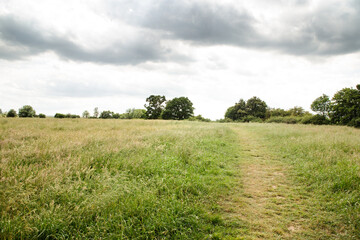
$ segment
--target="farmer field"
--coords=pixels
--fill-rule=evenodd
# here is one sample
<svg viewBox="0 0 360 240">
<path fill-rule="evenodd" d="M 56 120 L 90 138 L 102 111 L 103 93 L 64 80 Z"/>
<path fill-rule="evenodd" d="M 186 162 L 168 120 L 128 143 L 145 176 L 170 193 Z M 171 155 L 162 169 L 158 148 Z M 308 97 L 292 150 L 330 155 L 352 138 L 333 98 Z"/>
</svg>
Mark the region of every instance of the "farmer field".
<svg viewBox="0 0 360 240">
<path fill-rule="evenodd" d="M 136 120 L 64 119 L 8 119 L 0 119 L 0 239 L 211 239 L 360 239 L 360 130 L 347 127 L 270 124 L 206 123 L 184 121 Z"/>
</svg>

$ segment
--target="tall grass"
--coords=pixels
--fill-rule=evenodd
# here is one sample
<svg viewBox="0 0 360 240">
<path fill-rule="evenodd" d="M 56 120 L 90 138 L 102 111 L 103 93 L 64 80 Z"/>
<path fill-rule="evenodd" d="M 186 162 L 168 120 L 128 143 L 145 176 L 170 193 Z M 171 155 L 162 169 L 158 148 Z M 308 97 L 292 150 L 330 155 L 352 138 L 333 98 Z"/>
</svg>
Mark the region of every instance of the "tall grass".
<svg viewBox="0 0 360 240">
<path fill-rule="evenodd" d="M 51 119 L 0 119 L 0 212 L 0 239 L 54 239 L 83 238 L 98 239 L 102 238 L 123 239 L 194 239 L 215 238 L 217 234 L 232 231 L 219 217 L 217 204 L 218 196 L 225 194 L 232 187 L 237 143 L 235 134 L 224 125 L 192 122 L 123 120 Z"/>
<path fill-rule="evenodd" d="M 282 159 L 293 166 L 296 181 L 302 186 L 305 186 L 307 191 L 311 194 L 313 198 L 327 214 L 323 219 L 317 219 L 316 215 L 313 216 L 313 222 L 320 228 L 325 226 L 330 228 L 339 238 L 356 239 L 360 238 L 360 130 L 347 127 L 333 126 L 315 126 L 295 125 L 273 124 L 252 124 L 243 126 L 254 133 Z"/>
</svg>

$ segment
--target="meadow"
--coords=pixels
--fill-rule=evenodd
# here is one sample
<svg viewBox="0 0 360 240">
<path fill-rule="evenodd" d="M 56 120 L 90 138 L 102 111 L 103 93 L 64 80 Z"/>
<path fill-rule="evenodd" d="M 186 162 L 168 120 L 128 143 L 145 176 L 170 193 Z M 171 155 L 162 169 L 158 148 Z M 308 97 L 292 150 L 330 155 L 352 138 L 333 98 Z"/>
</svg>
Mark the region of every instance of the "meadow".
<svg viewBox="0 0 360 240">
<path fill-rule="evenodd" d="M 330 239 L 359 239 L 360 232 L 360 131 L 352 128 L 335 126 L 315 126 L 272 124 L 206 123 L 185 121 L 92 119 L 4 119 L 0 120 L 0 239 L 206 239 Z M 263 170 L 267 168 L 267 175 L 258 174 Z M 265 217 L 267 222 L 258 223 Z M 271 189 L 265 187 L 269 182 Z M 276 170 L 278 174 L 269 174 Z"/>
</svg>

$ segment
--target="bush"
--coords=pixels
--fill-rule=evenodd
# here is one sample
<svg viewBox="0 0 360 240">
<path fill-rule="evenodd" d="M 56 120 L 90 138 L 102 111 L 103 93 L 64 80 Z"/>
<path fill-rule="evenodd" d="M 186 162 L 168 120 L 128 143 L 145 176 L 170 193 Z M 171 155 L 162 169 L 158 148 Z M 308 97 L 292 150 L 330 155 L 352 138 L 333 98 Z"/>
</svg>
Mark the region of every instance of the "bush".
<svg viewBox="0 0 360 240">
<path fill-rule="evenodd" d="M 65 114 L 57 113 L 53 116 L 56 118 L 65 118 Z"/>
<path fill-rule="evenodd" d="M 357 119 L 352 119 L 348 124 L 348 126 L 357 127 L 355 128 L 360 128 L 360 118 L 355 118 Z"/>
<path fill-rule="evenodd" d="M 34 109 L 29 105 L 24 105 L 23 107 L 19 109 L 19 117 L 35 117 L 36 113 Z"/>
<path fill-rule="evenodd" d="M 207 118 L 202 117 L 202 115 L 196 115 L 198 116 L 191 117 L 187 120 L 192 121 L 196 121 L 207 122 L 211 122 L 211 120 Z"/>
<path fill-rule="evenodd" d="M 318 115 L 310 116 L 305 116 L 301 121 L 302 124 L 306 124 L 323 125 L 330 124 L 330 120 L 328 119 L 323 115 L 322 115 L 316 114 Z"/>
<path fill-rule="evenodd" d="M 6 116 L 7 117 L 17 117 L 17 114 L 15 110 L 14 109 L 10 109 Z"/>
<path fill-rule="evenodd" d="M 302 118 L 301 117 L 297 117 L 290 116 L 286 117 L 272 117 L 266 120 L 267 123 L 281 123 L 292 124 L 296 124 L 300 122 L 301 122 Z"/>
<path fill-rule="evenodd" d="M 41 113 L 37 116 L 39 116 L 39 118 L 46 118 L 46 115 Z"/>
</svg>

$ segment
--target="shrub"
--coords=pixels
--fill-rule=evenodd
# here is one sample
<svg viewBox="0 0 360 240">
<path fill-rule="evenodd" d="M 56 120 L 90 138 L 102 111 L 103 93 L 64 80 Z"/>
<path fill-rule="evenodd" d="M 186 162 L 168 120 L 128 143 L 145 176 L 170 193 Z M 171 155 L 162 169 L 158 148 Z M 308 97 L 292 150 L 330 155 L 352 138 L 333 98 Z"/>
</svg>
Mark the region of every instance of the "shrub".
<svg viewBox="0 0 360 240">
<path fill-rule="evenodd" d="M 37 116 L 39 116 L 39 118 L 46 118 L 46 115 L 41 113 Z"/>
<path fill-rule="evenodd" d="M 36 113 L 34 109 L 29 105 L 24 105 L 23 107 L 19 109 L 19 117 L 35 117 Z"/>
<path fill-rule="evenodd" d="M 6 117 L 17 117 L 17 114 L 15 110 L 14 109 L 10 109 L 7 114 Z"/>
<path fill-rule="evenodd" d="M 281 123 L 292 124 L 296 124 L 300 122 L 301 122 L 302 118 L 300 117 L 289 116 L 287 117 L 272 117 L 266 120 L 267 123 Z"/>
<path fill-rule="evenodd" d="M 318 115 L 310 116 L 305 116 L 301 121 L 302 124 L 308 124 L 321 125 L 325 125 L 330 123 L 330 120 L 328 119 L 323 115 L 316 114 Z"/>
</svg>

